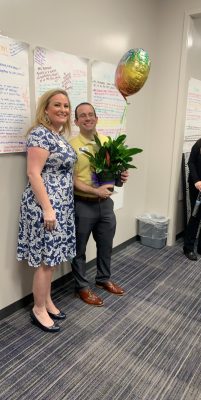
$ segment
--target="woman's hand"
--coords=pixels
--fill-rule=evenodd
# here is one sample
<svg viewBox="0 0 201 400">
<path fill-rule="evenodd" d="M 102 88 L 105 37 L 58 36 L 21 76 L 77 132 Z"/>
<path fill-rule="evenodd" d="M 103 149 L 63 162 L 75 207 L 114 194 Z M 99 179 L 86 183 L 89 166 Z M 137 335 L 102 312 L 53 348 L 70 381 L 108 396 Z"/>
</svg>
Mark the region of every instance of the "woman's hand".
<svg viewBox="0 0 201 400">
<path fill-rule="evenodd" d="M 45 228 L 50 231 L 54 230 L 56 226 L 56 214 L 52 207 L 51 209 L 49 209 L 45 211 L 43 211 L 44 225 Z"/>
</svg>

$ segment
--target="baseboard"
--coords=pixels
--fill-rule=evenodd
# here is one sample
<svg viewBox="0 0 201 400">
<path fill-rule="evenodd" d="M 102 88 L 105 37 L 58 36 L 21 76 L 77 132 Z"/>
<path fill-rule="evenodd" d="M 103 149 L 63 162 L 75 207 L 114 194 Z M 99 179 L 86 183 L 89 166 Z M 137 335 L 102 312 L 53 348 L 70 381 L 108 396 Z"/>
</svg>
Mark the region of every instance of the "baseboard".
<svg viewBox="0 0 201 400">
<path fill-rule="evenodd" d="M 139 240 L 139 236 L 138 235 L 134 237 L 130 239 L 129 239 L 121 244 L 114 247 L 112 251 L 112 254 L 114 254 L 121 250 L 122 250 L 128 246 L 129 245 Z M 94 266 L 94 265 L 96 261 L 96 259 L 94 259 L 90 261 L 87 264 L 87 268 L 89 268 L 93 266 Z"/>
<path fill-rule="evenodd" d="M 30 305 L 33 301 L 33 296 L 34 295 L 30 294 L 19 300 L 0 310 L 0 320 L 7 317 L 13 313 L 17 311 L 22 308 L 24 308 Z M 55 289 L 61 286 L 68 281 L 72 279 L 72 272 L 70 272 L 52 282 L 52 289 Z M 119 251 L 124 249 L 124 248 L 138 240 L 138 236 L 136 236 L 113 248 L 113 254 L 114 254 Z M 87 263 L 87 268 L 93 267 L 97 259 L 93 259 Z"/>
<path fill-rule="evenodd" d="M 12 314 L 22 308 L 24 308 L 28 306 L 33 301 L 33 297 L 32 294 L 30 294 L 21 299 L 0 310 L 0 320 L 1 320 L 6 317 Z"/>
<path fill-rule="evenodd" d="M 31 305 L 33 302 L 33 297 L 32 293 L 23 298 L 0 310 L 0 320 L 4 319 L 5 318 L 22 308 L 24 308 Z M 65 283 L 70 280 L 72 280 L 72 272 L 70 272 L 52 282 L 52 288 L 53 290 L 60 287 L 61 286 Z"/>
<path fill-rule="evenodd" d="M 176 240 L 177 240 L 184 237 L 184 231 L 181 232 L 176 235 Z"/>
<path fill-rule="evenodd" d="M 123 250 L 125 248 L 129 245 L 135 242 L 140 240 L 140 239 L 139 235 L 135 235 L 137 236 L 131 238 L 117 246 L 116 245 L 113 249 L 113 254 L 114 254 L 119 251 Z"/>
</svg>

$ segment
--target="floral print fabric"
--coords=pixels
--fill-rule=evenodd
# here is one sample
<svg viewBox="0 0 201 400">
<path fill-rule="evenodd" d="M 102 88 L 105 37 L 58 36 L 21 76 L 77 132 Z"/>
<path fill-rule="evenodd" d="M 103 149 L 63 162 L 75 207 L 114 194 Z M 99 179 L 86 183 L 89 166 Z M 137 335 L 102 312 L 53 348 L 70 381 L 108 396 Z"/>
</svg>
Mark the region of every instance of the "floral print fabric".
<svg viewBox="0 0 201 400">
<path fill-rule="evenodd" d="M 19 229 L 17 253 L 17 257 L 18 261 L 26 259 L 30 266 L 37 267 L 42 263 L 49 266 L 54 266 L 71 259 L 75 256 L 76 243 L 75 238 L 74 211 L 73 184 L 73 166 L 77 158 L 74 150 L 68 143 L 63 136 L 52 132 L 41 125 L 32 130 L 27 141 L 27 147 L 39 147 L 48 150 L 50 154 L 42 171 L 41 175 L 54 211 L 55 210 L 57 219 L 56 228 L 51 232 L 44 228 L 43 215 L 42 209 L 37 200 L 32 190 L 30 183 L 28 183 L 22 197 L 20 212 Z"/>
</svg>

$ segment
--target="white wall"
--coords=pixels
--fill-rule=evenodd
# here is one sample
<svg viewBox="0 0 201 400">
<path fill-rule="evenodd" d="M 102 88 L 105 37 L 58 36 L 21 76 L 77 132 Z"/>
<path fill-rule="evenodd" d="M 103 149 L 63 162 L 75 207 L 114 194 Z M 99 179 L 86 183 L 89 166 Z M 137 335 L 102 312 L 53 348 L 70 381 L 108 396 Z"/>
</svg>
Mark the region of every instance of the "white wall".
<svg viewBox="0 0 201 400">
<path fill-rule="evenodd" d="M 186 58 L 185 75 L 184 77 L 186 90 L 184 87 L 184 90 L 187 92 L 187 90 L 190 78 L 193 78 L 201 80 L 201 67 L 200 69 L 201 61 L 201 16 L 196 16 L 196 18 L 192 17 L 188 18 L 189 28 L 187 35 Z M 183 197 L 180 189 L 180 194 L 178 203 L 178 207 L 176 211 L 177 217 L 177 232 L 183 231 L 184 227 L 184 212 Z M 182 131 L 182 127 L 185 122 L 185 117 L 187 97 L 187 93 L 183 96 L 184 98 L 184 118 L 182 118 L 181 135 L 182 136 Z M 180 179 L 180 183 L 182 187 L 182 172 L 181 170 Z M 183 134 L 184 136 L 184 129 Z M 181 136 L 181 142 L 182 138 Z"/>
<path fill-rule="evenodd" d="M 190 35 L 192 40 L 191 43 L 192 44 L 189 48 L 188 53 L 188 64 L 189 64 L 188 68 L 188 72 L 189 78 L 192 77 L 201 80 L 201 16 L 199 15 L 200 16 L 196 18 L 192 18 L 191 25 Z"/>
<path fill-rule="evenodd" d="M 155 48 L 156 56 L 154 74 L 153 78 L 154 82 L 152 118 L 151 130 L 149 146 L 150 152 L 148 163 L 146 194 L 146 203 L 145 208 L 151 212 L 157 212 L 170 217 L 169 236 L 168 244 L 174 243 L 177 227 L 178 194 L 180 178 L 181 158 L 182 153 L 184 129 L 187 83 L 186 76 L 184 79 L 186 64 L 186 57 L 184 57 L 184 48 L 186 48 L 186 43 L 183 37 L 183 33 L 186 32 L 186 15 L 200 11 L 201 5 L 199 0 L 170 0 L 164 1 L 160 0 L 157 12 L 157 40 Z"/>
<path fill-rule="evenodd" d="M 146 211 L 155 212 L 174 217 L 175 204 L 171 190 L 172 179 L 176 190 L 176 183 L 172 172 L 173 158 L 180 156 L 181 148 L 175 154 L 174 147 L 176 131 L 175 126 L 184 15 L 185 9 L 200 6 L 200 0 L 125 0 L 121 2 L 114 0 L 78 0 L 74 2 L 67 0 L 60 0 L 56 2 L 52 0 L 0 0 L 0 29 L 2 34 L 30 43 L 32 48 L 37 45 L 89 58 L 117 64 L 121 56 L 130 48 L 141 47 L 148 51 L 152 62 L 149 78 L 143 89 L 137 94 L 129 98 L 127 132 L 129 145 L 144 148 L 143 153 L 137 156 L 135 162 L 139 169 L 130 172 L 130 178 L 125 190 L 125 207 L 117 212 L 117 231 L 114 243 L 115 246 L 133 237 L 136 233 L 136 216 Z M 1 220 L 0 241 L 1 245 L 0 260 L 1 279 L 0 284 L 0 310 L 31 292 L 32 271 L 24 264 L 15 262 L 16 244 L 20 198 L 26 182 L 25 171 L 25 156 L 20 154 L 0 156 L 0 175 L 1 189 L 0 206 Z M 94 245 L 91 240 L 88 250 L 88 260 L 95 257 Z M 31 92 L 33 101 L 33 72 L 31 68 Z M 65 265 L 59 275 L 70 269 Z"/>
<path fill-rule="evenodd" d="M 135 47 L 142 47 L 148 51 L 154 62 L 154 48 L 156 13 L 156 7 L 157 1 L 143 0 L 138 1 L 128 0 L 121 2 L 114 0 L 84 0 L 78 0 L 74 2 L 67 0 L 60 0 L 56 3 L 52 0 L 5 0 L 0 0 L 0 28 L 1 34 L 21 40 L 30 44 L 32 49 L 37 45 L 74 54 L 88 58 L 117 64 L 122 55 L 129 49 Z M 1 279 L 0 284 L 0 309 L 18 300 L 31 292 L 32 270 L 26 267 L 26 263 L 17 263 L 15 259 L 20 198 L 26 182 L 25 170 L 26 166 L 25 155 L 21 154 L 0 155 L 0 178 L 3 194 L 0 199 L 1 220 L 0 241 L 1 245 L 0 260 Z M 118 227 L 114 245 L 118 245 L 135 235 L 135 216 L 143 211 L 146 185 L 146 150 L 142 155 L 136 157 L 137 170 L 131 173 L 130 180 L 125 191 L 125 207 L 117 212 Z M 128 114 L 128 141 L 130 145 L 146 149 L 149 122 L 152 79 L 150 73 L 150 79 L 140 93 L 131 99 Z M 95 258 L 95 248 L 91 240 L 88 250 L 88 260 Z M 34 105 L 33 80 L 33 68 L 30 69 L 32 104 L 32 110 Z M 57 274 L 57 276 L 69 270 L 70 266 L 66 265 Z"/>
</svg>

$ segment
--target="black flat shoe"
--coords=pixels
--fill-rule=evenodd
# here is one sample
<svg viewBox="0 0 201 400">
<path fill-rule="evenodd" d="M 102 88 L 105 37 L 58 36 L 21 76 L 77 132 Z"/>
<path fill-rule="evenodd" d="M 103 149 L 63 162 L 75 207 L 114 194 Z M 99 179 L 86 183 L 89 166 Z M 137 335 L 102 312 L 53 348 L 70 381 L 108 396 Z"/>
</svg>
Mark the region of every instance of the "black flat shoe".
<svg viewBox="0 0 201 400">
<path fill-rule="evenodd" d="M 30 314 L 30 315 L 32 323 L 39 327 L 40 329 L 46 332 L 55 333 L 60 331 L 60 326 L 56 324 L 51 325 L 53 326 L 47 327 L 45 326 L 41 323 L 39 321 L 36 317 L 33 311 L 31 309 Z"/>
<path fill-rule="evenodd" d="M 49 316 L 53 319 L 58 320 L 64 320 L 66 318 L 66 314 L 65 313 L 61 311 L 57 314 L 54 314 L 48 311 Z"/>
<path fill-rule="evenodd" d="M 193 261 L 197 261 L 197 255 L 193 252 L 195 251 L 190 251 L 184 250 L 184 254 L 189 260 Z"/>
</svg>

